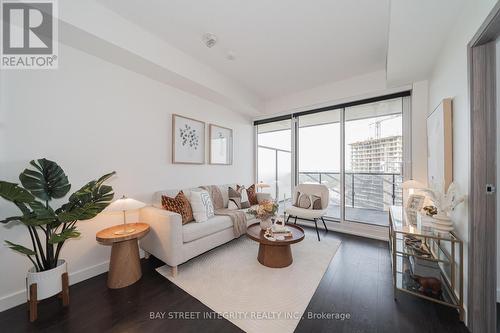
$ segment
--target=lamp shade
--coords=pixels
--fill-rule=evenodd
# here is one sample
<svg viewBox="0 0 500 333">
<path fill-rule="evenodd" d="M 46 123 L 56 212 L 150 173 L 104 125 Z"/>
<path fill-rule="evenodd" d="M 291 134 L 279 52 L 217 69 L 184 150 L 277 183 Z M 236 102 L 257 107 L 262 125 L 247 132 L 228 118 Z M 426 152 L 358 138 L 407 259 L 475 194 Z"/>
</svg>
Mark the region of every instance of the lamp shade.
<svg viewBox="0 0 500 333">
<path fill-rule="evenodd" d="M 271 185 L 261 182 L 254 185 L 256 186 L 254 187 L 259 188 L 269 188 L 270 186 Z"/>
<path fill-rule="evenodd" d="M 415 180 L 411 179 L 411 180 L 404 181 L 402 185 L 403 189 L 424 189 L 425 187 L 423 184 Z"/>
<path fill-rule="evenodd" d="M 123 197 L 113 202 L 108 206 L 108 210 L 111 211 L 125 211 L 138 209 L 146 206 L 146 204 L 137 200 L 123 196 Z"/>
</svg>

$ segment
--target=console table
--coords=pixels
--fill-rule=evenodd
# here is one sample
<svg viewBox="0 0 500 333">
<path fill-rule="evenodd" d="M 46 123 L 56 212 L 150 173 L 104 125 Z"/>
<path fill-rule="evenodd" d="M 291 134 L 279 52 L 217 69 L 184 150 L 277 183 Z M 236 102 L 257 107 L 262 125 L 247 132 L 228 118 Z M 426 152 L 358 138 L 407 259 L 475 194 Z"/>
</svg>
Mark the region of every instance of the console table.
<svg viewBox="0 0 500 333">
<path fill-rule="evenodd" d="M 417 226 L 407 223 L 404 210 L 401 206 L 392 206 L 389 213 L 389 240 L 391 255 L 393 279 L 394 296 L 397 300 L 397 292 L 403 292 L 438 303 L 458 309 L 462 322 L 464 317 L 463 300 L 463 242 L 453 231 L 445 235 L 427 231 L 418 230 Z M 419 284 L 412 278 L 413 274 L 409 259 L 414 260 L 427 261 L 437 263 L 442 289 L 441 294 L 437 296 L 419 291 Z M 430 252 L 430 256 L 423 256 L 412 250 L 405 242 L 406 237 L 419 238 Z"/>
</svg>

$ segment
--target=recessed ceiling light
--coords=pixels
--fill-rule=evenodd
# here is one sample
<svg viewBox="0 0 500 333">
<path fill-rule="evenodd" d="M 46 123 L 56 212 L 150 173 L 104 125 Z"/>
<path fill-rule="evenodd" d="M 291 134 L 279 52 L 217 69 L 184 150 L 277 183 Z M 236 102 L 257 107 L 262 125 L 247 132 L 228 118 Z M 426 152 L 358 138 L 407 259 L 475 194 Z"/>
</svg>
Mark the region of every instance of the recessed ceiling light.
<svg viewBox="0 0 500 333">
<path fill-rule="evenodd" d="M 213 47 L 216 43 L 217 41 L 217 37 L 215 34 L 211 33 L 206 33 L 202 36 L 202 40 L 208 48 L 209 48 Z"/>
</svg>

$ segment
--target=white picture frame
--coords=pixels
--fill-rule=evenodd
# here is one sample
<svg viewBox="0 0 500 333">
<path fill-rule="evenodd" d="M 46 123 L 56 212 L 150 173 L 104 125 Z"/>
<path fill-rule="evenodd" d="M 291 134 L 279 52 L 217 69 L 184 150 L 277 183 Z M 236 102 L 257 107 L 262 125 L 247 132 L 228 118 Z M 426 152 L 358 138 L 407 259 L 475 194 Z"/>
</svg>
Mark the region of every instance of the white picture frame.
<svg viewBox="0 0 500 333">
<path fill-rule="evenodd" d="M 413 194 L 409 196 L 405 207 L 407 220 L 410 224 L 415 225 L 417 224 L 417 213 L 421 211 L 423 207 L 425 200 L 426 197 L 423 195 L 419 195 Z"/>
<path fill-rule="evenodd" d="M 233 161 L 233 130 L 229 128 L 224 127 L 213 124 L 209 124 L 209 164 L 218 165 L 232 165 Z"/>
<path fill-rule="evenodd" d="M 172 114 L 172 164 L 205 164 L 205 140 L 206 136 L 205 129 L 205 122 L 175 114 Z"/>
</svg>

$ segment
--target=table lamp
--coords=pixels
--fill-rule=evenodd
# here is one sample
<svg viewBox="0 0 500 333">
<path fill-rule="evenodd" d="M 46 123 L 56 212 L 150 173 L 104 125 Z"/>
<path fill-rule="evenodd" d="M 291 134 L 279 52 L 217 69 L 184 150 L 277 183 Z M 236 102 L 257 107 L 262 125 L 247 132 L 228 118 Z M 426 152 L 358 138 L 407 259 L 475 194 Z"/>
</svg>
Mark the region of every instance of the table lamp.
<svg viewBox="0 0 500 333">
<path fill-rule="evenodd" d="M 126 221 L 126 211 L 138 209 L 147 205 L 142 202 L 129 198 L 122 196 L 123 197 L 111 203 L 108 207 L 108 211 L 123 211 L 123 230 L 119 230 L 114 233 L 120 235 L 132 233 L 136 230 L 132 228 L 127 228 Z"/>
<path fill-rule="evenodd" d="M 255 184 L 255 186 L 258 190 L 260 187 L 262 193 L 262 189 L 265 188 L 269 188 L 270 186 L 269 184 L 263 183 L 261 180 L 259 183 Z"/>
<path fill-rule="evenodd" d="M 408 189 L 409 191 L 409 195 L 411 195 L 414 193 L 414 189 L 422 189 L 426 188 L 423 184 L 413 179 L 411 179 L 404 182 L 403 181 L 402 188 L 404 189 Z"/>
</svg>

